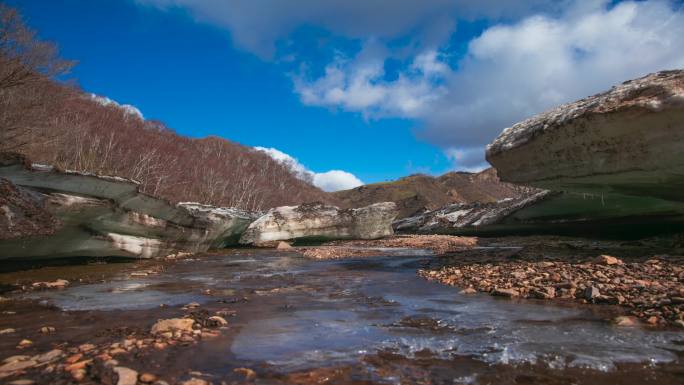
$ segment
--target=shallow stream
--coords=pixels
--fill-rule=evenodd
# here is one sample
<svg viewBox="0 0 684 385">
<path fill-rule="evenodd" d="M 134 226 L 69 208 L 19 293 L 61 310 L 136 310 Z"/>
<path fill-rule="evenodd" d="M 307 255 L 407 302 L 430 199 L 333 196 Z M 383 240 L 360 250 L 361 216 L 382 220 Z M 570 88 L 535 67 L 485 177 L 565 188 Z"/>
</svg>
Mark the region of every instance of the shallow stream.
<svg viewBox="0 0 684 385">
<path fill-rule="evenodd" d="M 230 337 L 205 343 L 187 358 L 192 368 L 220 377 L 229 367 L 244 366 L 257 367 L 272 373 L 288 373 L 322 367 L 353 367 L 355 379 L 393 383 L 407 381 L 397 370 L 382 370 L 368 357 L 389 354 L 395 360 L 406 360 L 402 367 L 418 362 L 425 373 L 435 373 L 432 383 L 487 383 L 493 368 L 505 368 L 513 374 L 508 379 L 515 383 L 520 370 L 532 373 L 560 373 L 548 383 L 573 383 L 589 381 L 594 376 L 608 380 L 626 366 L 663 383 L 675 383 L 684 378 L 681 364 L 684 348 L 684 332 L 615 327 L 606 321 L 615 315 L 615 309 L 589 306 L 547 304 L 540 301 L 499 299 L 485 294 L 461 295 L 456 288 L 424 280 L 416 275 L 416 270 L 435 260 L 419 250 L 399 256 L 383 256 L 331 261 L 313 261 L 290 252 L 229 250 L 223 255 L 177 262 L 158 274 L 139 276 L 123 273 L 103 283 L 76 285 L 63 290 L 38 292 L 22 295 L 68 312 L 99 314 L 130 312 L 156 312 L 196 301 L 203 308 L 228 307 L 237 311 L 237 316 L 230 320 Z M 658 374 L 665 366 L 667 375 Z"/>
</svg>

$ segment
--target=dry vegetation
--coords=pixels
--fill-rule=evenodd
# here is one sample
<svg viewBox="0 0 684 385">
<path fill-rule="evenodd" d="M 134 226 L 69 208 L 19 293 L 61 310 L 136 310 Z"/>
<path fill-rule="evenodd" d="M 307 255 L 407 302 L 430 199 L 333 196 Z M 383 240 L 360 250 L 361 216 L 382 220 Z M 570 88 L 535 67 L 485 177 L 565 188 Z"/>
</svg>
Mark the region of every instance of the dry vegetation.
<svg viewBox="0 0 684 385">
<path fill-rule="evenodd" d="M 142 191 L 174 201 L 194 201 L 221 206 L 230 206 L 253 210 L 288 204 L 295 204 L 312 201 L 330 201 L 330 197 L 322 191 L 296 177 L 285 167 L 264 154 L 247 147 L 216 137 L 193 139 L 177 135 L 160 122 L 144 120 L 116 105 L 103 105 L 74 86 L 52 79 L 65 75 L 74 63 L 60 59 L 54 45 L 37 40 L 34 32 L 26 27 L 15 10 L 0 4 L 0 151 L 12 151 L 24 153 L 35 162 L 51 164 L 61 168 L 130 178 L 141 182 Z"/>
<path fill-rule="evenodd" d="M 399 209 L 399 218 L 405 218 L 427 210 L 434 210 L 455 203 L 494 202 L 506 198 L 514 198 L 529 194 L 534 189 L 501 182 L 493 167 L 477 173 L 457 172 L 450 172 L 439 177 L 420 174 L 408 176 L 392 182 L 378 183 L 361 186 L 353 189 L 335 192 L 333 196 L 340 201 L 344 207 L 359 207 L 386 201 L 391 201 L 396 203 Z"/>
</svg>

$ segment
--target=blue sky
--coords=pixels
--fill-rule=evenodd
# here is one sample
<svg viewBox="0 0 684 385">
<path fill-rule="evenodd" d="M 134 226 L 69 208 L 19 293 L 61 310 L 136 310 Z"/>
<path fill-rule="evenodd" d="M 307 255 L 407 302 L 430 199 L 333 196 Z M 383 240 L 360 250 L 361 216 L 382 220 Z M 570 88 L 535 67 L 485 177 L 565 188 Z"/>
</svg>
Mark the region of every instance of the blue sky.
<svg viewBox="0 0 684 385">
<path fill-rule="evenodd" d="M 63 57 L 79 61 L 72 74 L 84 90 L 138 107 L 147 118 L 162 120 L 177 132 L 194 137 L 216 135 L 251 146 L 275 148 L 296 158 L 302 165 L 316 173 L 342 169 L 366 183 L 388 180 L 418 172 L 438 174 L 454 169 L 475 170 L 484 166 L 484 146 L 508 125 L 553 106 L 603 90 L 617 82 L 665 68 L 684 67 L 684 19 L 680 2 L 654 1 L 633 2 L 532 0 L 528 2 L 445 0 L 371 0 L 364 2 L 302 0 L 298 2 L 274 0 L 237 1 L 199 0 L 10 0 L 42 38 L 58 43 Z M 349 187 L 349 177 L 341 185 Z"/>
</svg>

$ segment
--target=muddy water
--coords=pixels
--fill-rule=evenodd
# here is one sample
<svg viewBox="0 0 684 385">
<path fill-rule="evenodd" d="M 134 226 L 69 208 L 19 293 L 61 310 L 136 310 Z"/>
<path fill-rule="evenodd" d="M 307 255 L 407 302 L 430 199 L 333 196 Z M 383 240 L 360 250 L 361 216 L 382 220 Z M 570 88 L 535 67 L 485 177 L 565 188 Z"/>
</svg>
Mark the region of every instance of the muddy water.
<svg viewBox="0 0 684 385">
<path fill-rule="evenodd" d="M 258 373 L 256 383 L 594 383 L 684 383 L 684 333 L 674 330 L 613 327 L 608 321 L 620 310 L 604 307 L 550 304 L 527 300 L 514 301 L 482 295 L 460 295 L 456 289 L 419 278 L 415 270 L 437 261 L 419 250 L 398 255 L 331 261 L 311 261 L 293 253 L 236 250 L 200 259 L 180 261 L 145 276 L 125 270 L 99 282 L 75 285 L 64 290 L 14 294 L 15 314 L 0 320 L 0 327 L 15 327 L 26 318 L 51 319 L 47 314 L 61 314 L 58 329 L 65 332 L 51 338 L 78 344 L 100 331 L 123 327 L 144 330 L 159 318 L 182 316 L 181 305 L 196 301 L 209 312 L 228 309 L 237 311 L 223 337 L 191 346 L 153 354 L 129 363 L 137 369 L 161 372 L 171 381 L 186 379 L 188 371 L 199 371 L 215 382 L 233 379 L 232 368 L 251 367 Z M 0 343 L 5 357 L 14 353 L 9 345 Z"/>
</svg>

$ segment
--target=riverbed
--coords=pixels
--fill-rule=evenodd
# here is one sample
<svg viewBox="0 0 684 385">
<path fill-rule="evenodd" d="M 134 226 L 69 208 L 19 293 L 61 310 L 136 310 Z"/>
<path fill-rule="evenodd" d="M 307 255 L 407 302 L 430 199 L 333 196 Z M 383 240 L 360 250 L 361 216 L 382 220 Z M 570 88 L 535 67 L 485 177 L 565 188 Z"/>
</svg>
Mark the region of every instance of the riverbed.
<svg viewBox="0 0 684 385">
<path fill-rule="evenodd" d="M 617 327 L 608 322 L 621 311 L 613 307 L 503 299 L 483 294 L 463 295 L 456 288 L 425 280 L 415 274 L 418 269 L 438 263 L 428 250 L 411 250 L 389 255 L 378 249 L 378 256 L 326 261 L 310 260 L 295 252 L 237 249 L 170 262 L 136 262 L 48 268 L 48 278 L 71 278 L 72 284 L 61 290 L 23 291 L 3 294 L 10 300 L 0 303 L 0 329 L 13 328 L 16 332 L 0 336 L 0 358 L 18 354 L 36 354 L 58 347 L 66 349 L 84 343 L 105 344 L 133 335 L 144 335 L 158 319 L 181 317 L 193 310 L 233 315 L 219 337 L 160 350 L 153 349 L 116 357 L 121 364 L 141 372 L 150 372 L 171 384 L 196 377 L 218 384 L 247 381 L 258 383 L 357 383 L 494 384 L 516 383 L 679 384 L 684 383 L 684 333 L 672 329 L 637 327 Z M 19 378 L 31 378 L 39 383 L 72 382 L 67 375 L 29 371 Z M 34 344 L 18 352 L 16 345 L 24 337 Z M 235 368 L 250 368 L 257 376 L 248 378 Z M 2 281 L 28 273 L 3 273 Z M 37 331 L 48 324 L 56 332 L 45 334 Z M 193 302 L 192 310 L 183 306 Z M 91 274 L 97 268 L 104 272 Z"/>
</svg>

